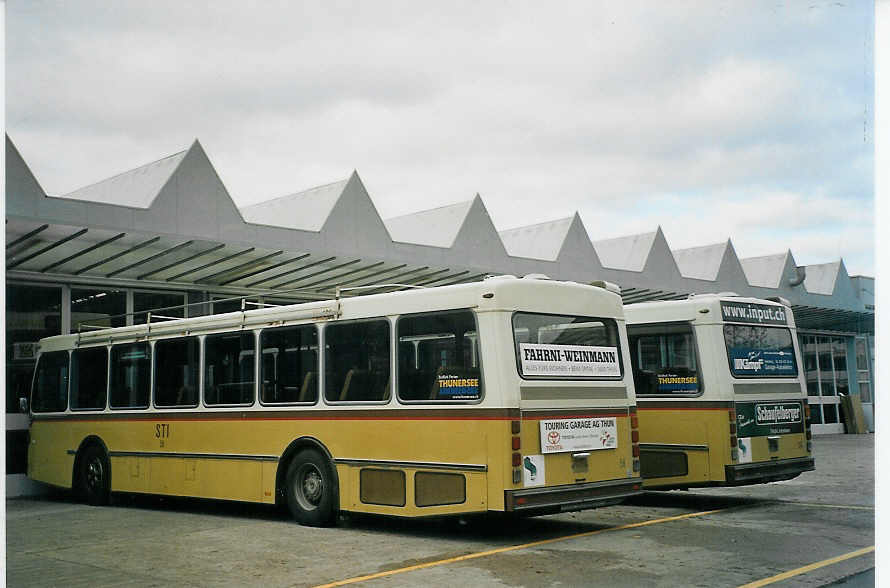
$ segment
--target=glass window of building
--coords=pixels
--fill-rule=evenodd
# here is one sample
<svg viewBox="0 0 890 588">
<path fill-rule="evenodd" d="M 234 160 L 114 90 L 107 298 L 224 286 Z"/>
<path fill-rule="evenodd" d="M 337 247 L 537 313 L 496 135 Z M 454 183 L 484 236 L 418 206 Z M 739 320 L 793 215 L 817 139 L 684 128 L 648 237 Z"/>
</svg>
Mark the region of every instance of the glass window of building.
<svg viewBox="0 0 890 588">
<path fill-rule="evenodd" d="M 78 333 L 78 327 L 82 324 L 86 330 L 90 327 L 118 327 L 126 325 L 126 291 L 119 290 L 71 289 L 71 333 Z"/>
<path fill-rule="evenodd" d="M 837 395 L 834 373 L 833 356 L 831 342 L 831 338 L 827 337 L 818 336 L 817 339 L 820 376 L 820 392 L 822 397 Z M 823 402 L 822 410 L 823 414 L 823 420 L 825 424 L 832 424 L 838 422 L 838 416 L 837 405 L 831 402 L 827 403 Z"/>
<path fill-rule="evenodd" d="M 802 351 L 807 391 L 808 397 L 820 397 L 819 384 L 819 367 L 816 343 L 816 336 L 804 335 L 800 337 L 800 344 Z M 816 424 L 823 424 L 821 406 L 819 403 L 810 402 L 811 419 L 811 423 Z"/>
<path fill-rule="evenodd" d="M 15 284 L 7 284 L 6 292 L 6 413 L 19 411 L 19 399 L 30 395 L 31 382 L 36 359 L 37 343 L 41 338 L 61 334 L 61 288 Z"/>
<path fill-rule="evenodd" d="M 181 318 L 185 317 L 184 309 L 184 305 L 186 301 L 185 294 L 181 292 L 137 292 L 133 292 L 133 324 L 143 324 L 146 322 L 147 312 L 151 310 L 153 315 L 158 315 Z"/>
<path fill-rule="evenodd" d="M 872 402 L 871 395 L 871 388 L 870 373 L 867 353 L 866 340 L 863 338 L 857 338 L 855 342 L 856 352 L 856 359 L 857 377 L 861 402 L 866 403 Z"/>
<path fill-rule="evenodd" d="M 222 314 L 232 312 L 240 312 L 242 309 L 242 302 L 240 298 L 231 299 L 231 296 L 212 296 L 212 314 Z M 251 310 L 258 307 L 247 303 L 244 308 L 246 310 Z"/>
<path fill-rule="evenodd" d="M 839 409 L 840 400 L 839 396 L 849 394 L 850 390 L 847 351 L 848 338 L 840 336 L 818 335 L 805 334 L 800 336 L 800 344 L 803 356 L 803 362 L 812 423 L 828 425 L 841 423 Z"/>
</svg>

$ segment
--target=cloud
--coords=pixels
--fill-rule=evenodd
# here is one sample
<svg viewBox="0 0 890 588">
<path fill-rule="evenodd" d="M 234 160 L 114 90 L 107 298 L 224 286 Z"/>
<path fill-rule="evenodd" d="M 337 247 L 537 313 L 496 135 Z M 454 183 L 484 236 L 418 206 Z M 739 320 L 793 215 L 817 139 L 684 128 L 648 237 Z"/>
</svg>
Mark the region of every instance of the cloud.
<svg viewBox="0 0 890 588">
<path fill-rule="evenodd" d="M 337 180 L 357 168 L 384 218 L 482 195 L 497 227 L 512 227 L 581 212 L 594 238 L 662 227 L 684 239 L 688 222 L 707 209 L 709 230 L 740 243 L 755 233 L 775 251 L 799 244 L 798 258 L 829 253 L 812 234 L 815 226 L 866 236 L 861 211 L 872 210 L 873 176 L 871 13 L 868 3 L 839 6 L 829 2 L 566 2 L 550 6 L 520 2 L 463 2 L 435 5 L 408 2 L 312 1 L 263 3 L 262 11 L 238 2 L 12 2 L 7 8 L 7 121 L 9 133 L 48 192 L 60 194 L 185 148 L 198 136 L 237 203 L 245 204 Z M 748 214 L 744 201 L 783 210 L 781 223 Z M 863 272 L 871 271 L 871 256 L 861 253 Z M 854 238 L 841 244 L 866 251 Z"/>
</svg>

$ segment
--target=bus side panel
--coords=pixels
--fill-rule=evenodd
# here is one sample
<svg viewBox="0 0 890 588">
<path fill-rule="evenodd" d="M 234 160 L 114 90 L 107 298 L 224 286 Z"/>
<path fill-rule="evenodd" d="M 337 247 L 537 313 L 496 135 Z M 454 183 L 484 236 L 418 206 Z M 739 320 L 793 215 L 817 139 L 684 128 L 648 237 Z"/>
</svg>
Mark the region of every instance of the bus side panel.
<svg viewBox="0 0 890 588">
<path fill-rule="evenodd" d="M 451 418 L 377 420 L 321 420 L 300 422 L 300 434 L 316 438 L 327 447 L 335 461 L 340 481 L 340 507 L 344 510 L 403 516 L 424 516 L 484 511 L 488 509 L 488 482 L 493 473 L 487 469 L 490 437 L 507 437 L 499 432 L 510 426 L 500 419 L 484 420 L 455 416 Z M 415 494 L 418 474 L 441 474 L 453 483 L 463 484 L 464 495 L 462 501 L 446 504 L 418 505 Z M 427 468 L 417 464 L 431 464 Z"/>
<path fill-rule="evenodd" d="M 62 422 L 35 420 L 32 424 L 30 432 L 30 442 L 28 452 L 28 476 L 33 480 L 64 488 L 71 488 L 74 456 L 67 451 L 71 445 L 70 439 L 65 433 L 69 428 Z"/>
<path fill-rule="evenodd" d="M 675 488 L 709 484 L 724 479 L 723 464 L 728 458 L 729 427 L 728 410 L 724 408 L 692 408 L 688 406 L 673 408 L 650 408 L 645 401 L 638 401 L 638 407 L 641 453 L 641 467 L 645 488 Z"/>
</svg>

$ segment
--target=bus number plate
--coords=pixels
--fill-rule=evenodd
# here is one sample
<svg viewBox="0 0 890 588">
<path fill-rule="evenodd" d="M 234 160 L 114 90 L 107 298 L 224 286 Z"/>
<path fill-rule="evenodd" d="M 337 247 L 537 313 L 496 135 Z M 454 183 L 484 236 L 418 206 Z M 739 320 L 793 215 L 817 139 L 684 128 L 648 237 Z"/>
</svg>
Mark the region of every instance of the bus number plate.
<svg viewBox="0 0 890 588">
<path fill-rule="evenodd" d="M 612 449 L 617 448 L 617 426 L 615 417 L 584 418 L 545 420 L 540 420 L 540 427 L 541 449 L 542 453 L 551 453 L 586 450 Z"/>
</svg>

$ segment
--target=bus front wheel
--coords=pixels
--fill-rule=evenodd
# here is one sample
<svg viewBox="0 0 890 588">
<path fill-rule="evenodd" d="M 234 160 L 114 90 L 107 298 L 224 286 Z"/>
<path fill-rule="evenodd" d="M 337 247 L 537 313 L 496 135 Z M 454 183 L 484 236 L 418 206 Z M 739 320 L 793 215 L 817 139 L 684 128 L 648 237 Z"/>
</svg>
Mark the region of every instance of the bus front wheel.
<svg viewBox="0 0 890 588">
<path fill-rule="evenodd" d="M 316 451 L 309 449 L 303 449 L 292 459 L 288 468 L 286 490 L 288 507 L 293 517 L 301 524 L 311 526 L 329 526 L 334 522 L 335 516 L 334 500 L 335 492 L 334 478 L 327 460 Z"/>
<path fill-rule="evenodd" d="M 110 468 L 108 460 L 103 449 L 95 445 L 89 445 L 84 451 L 79 461 L 78 484 L 78 489 L 83 500 L 92 505 L 99 506 L 108 504 L 110 495 Z"/>
</svg>

